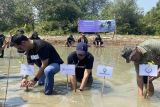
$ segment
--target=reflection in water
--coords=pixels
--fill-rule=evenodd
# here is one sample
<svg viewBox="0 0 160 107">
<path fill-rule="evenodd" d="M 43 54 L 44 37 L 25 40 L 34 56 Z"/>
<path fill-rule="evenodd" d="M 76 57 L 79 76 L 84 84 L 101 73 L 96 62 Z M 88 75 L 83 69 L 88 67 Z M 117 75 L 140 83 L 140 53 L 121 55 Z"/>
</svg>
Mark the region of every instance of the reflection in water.
<svg viewBox="0 0 160 107">
<path fill-rule="evenodd" d="M 30 88 L 30 92 L 25 92 L 24 89 L 19 87 L 19 82 L 21 79 L 19 73 L 19 69 L 20 65 L 19 61 L 21 59 L 16 52 L 16 50 L 12 50 L 12 56 L 16 56 L 11 59 L 11 66 L 9 82 L 7 101 L 7 104 L 10 105 L 25 107 L 65 107 L 120 107 L 159 107 L 160 103 L 159 104 L 160 96 L 160 88 L 156 87 L 160 84 L 159 80 L 154 82 L 155 86 L 156 91 L 154 96 L 148 100 L 144 100 L 137 98 L 137 89 L 135 76 L 135 72 L 132 64 L 126 64 L 124 60 L 120 56 L 121 47 L 107 46 L 100 48 L 90 47 L 89 50 L 94 56 L 94 61 L 95 59 L 93 70 L 93 74 L 94 80 L 92 86 L 92 88 L 88 89 L 83 92 L 77 92 L 75 93 L 70 90 L 70 87 L 67 91 L 66 84 L 66 77 L 59 74 L 55 75 L 55 80 L 54 95 L 50 96 L 45 96 L 43 93 L 43 86 L 35 86 L 35 88 Z M 5 58 L 1 59 L 0 62 L 0 105 L 4 100 L 4 95 L 6 87 L 6 79 L 8 64 L 8 57 L 10 53 L 6 52 Z M 101 87 L 103 82 L 103 78 L 96 76 L 96 67 L 99 65 L 113 66 L 113 78 L 106 78 L 103 96 L 101 96 Z M 71 52 L 75 50 L 75 47 L 68 48 L 66 47 L 56 47 L 57 51 L 58 51 L 66 64 L 67 61 L 67 57 Z"/>
<path fill-rule="evenodd" d="M 6 102 L 7 107 L 11 107 L 20 106 L 26 103 L 26 101 L 24 101 L 24 99 L 20 97 L 10 97 L 12 98 L 8 98 Z"/>
</svg>

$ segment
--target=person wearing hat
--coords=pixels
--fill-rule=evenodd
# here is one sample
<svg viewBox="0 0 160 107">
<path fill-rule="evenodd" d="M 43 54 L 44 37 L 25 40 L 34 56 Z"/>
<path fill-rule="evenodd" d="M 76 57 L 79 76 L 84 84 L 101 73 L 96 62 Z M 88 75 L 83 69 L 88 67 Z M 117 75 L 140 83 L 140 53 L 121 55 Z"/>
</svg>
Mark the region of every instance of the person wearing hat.
<svg viewBox="0 0 160 107">
<path fill-rule="evenodd" d="M 139 76 L 139 64 L 145 64 L 152 63 L 156 65 L 160 66 L 160 42 L 159 40 L 149 39 L 151 40 L 147 40 L 139 44 L 138 46 L 134 47 L 125 47 L 122 51 L 122 57 L 125 58 L 127 63 L 129 63 L 131 60 L 134 64 L 137 76 L 137 78 L 138 92 L 139 96 L 143 96 L 143 90 L 144 86 L 146 89 L 147 85 L 147 80 L 148 82 L 147 76 Z M 149 82 L 149 92 L 150 96 L 154 94 L 154 87 L 152 81 L 160 76 L 160 72 L 159 74 L 160 69 L 158 69 L 158 76 L 156 77 L 150 77 Z"/>
<path fill-rule="evenodd" d="M 28 65 L 29 64 L 36 64 L 39 68 L 38 72 L 37 73 L 34 78 L 28 81 L 27 80 L 27 75 L 23 77 L 22 81 L 21 82 L 21 86 L 24 87 L 28 86 L 29 87 L 33 87 L 38 81 L 38 85 L 44 85 L 45 87 L 44 91 L 45 95 L 51 95 L 53 92 L 54 80 L 54 76 L 58 71 L 59 73 L 60 68 L 60 64 L 64 63 L 63 62 L 63 61 L 60 57 L 55 48 L 49 43 L 45 41 L 41 40 L 32 40 L 28 39 L 25 35 L 21 35 L 15 34 L 17 35 L 12 36 L 11 41 L 11 46 L 13 46 L 18 49 L 25 51 L 27 58 Z"/>
<path fill-rule="evenodd" d="M 92 71 L 94 59 L 94 56 L 89 52 L 88 51 L 88 47 L 86 43 L 81 42 L 77 44 L 76 51 L 72 52 L 68 57 L 67 62 L 68 60 L 68 64 L 74 64 L 76 65 L 75 76 L 74 75 L 70 77 L 71 85 L 73 90 L 76 91 L 77 85 L 77 81 L 81 83 L 80 84 L 79 90 L 82 91 L 83 91 L 86 85 L 89 86 L 91 86 L 92 82 L 93 82 Z"/>
</svg>

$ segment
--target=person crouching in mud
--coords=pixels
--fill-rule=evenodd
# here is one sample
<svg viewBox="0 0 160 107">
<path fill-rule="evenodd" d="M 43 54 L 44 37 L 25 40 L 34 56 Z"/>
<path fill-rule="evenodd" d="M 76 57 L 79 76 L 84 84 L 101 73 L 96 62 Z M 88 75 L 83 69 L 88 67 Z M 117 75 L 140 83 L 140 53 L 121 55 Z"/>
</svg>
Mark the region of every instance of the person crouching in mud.
<svg viewBox="0 0 160 107">
<path fill-rule="evenodd" d="M 27 80 L 28 76 L 24 76 L 21 82 L 21 86 L 24 87 L 33 87 L 38 81 L 38 85 L 44 85 L 44 91 L 45 95 L 50 95 L 53 93 L 54 79 L 54 75 L 59 72 L 60 68 L 60 64 L 64 63 L 63 62 L 63 61 L 60 57 L 55 48 L 49 43 L 43 40 L 32 40 L 28 38 L 24 35 L 20 34 L 15 34 L 17 35 L 12 36 L 11 41 L 11 45 L 20 50 L 25 51 L 26 57 L 27 55 L 27 60 L 28 64 L 36 64 L 39 68 L 38 72 L 37 73 L 33 79 L 29 80 Z"/>
<path fill-rule="evenodd" d="M 140 96 L 144 96 L 144 92 L 143 94 L 144 88 L 146 89 L 147 87 L 147 83 L 148 79 L 147 76 L 139 76 L 139 65 L 142 64 L 147 64 L 151 62 L 153 62 L 153 64 L 160 66 L 160 41 L 158 40 L 154 40 L 150 39 L 152 40 L 147 40 L 141 43 L 137 46 L 135 47 L 125 47 L 122 51 L 122 57 L 125 58 L 127 63 L 129 63 L 131 61 L 133 62 L 135 67 L 137 79 L 138 91 L 138 95 Z M 160 67 L 158 70 L 158 76 L 156 77 L 149 77 L 149 96 L 152 96 L 154 93 L 154 86 L 152 82 L 153 80 L 158 78 L 159 76 L 160 78 Z"/>
</svg>

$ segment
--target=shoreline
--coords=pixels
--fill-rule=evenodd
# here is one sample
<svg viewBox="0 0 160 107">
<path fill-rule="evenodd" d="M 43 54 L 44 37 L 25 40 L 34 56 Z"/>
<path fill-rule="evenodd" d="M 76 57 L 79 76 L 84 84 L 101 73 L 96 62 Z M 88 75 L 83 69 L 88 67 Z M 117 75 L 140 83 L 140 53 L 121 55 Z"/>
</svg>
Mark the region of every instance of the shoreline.
<svg viewBox="0 0 160 107">
<path fill-rule="evenodd" d="M 137 45 L 142 42 L 149 39 L 159 39 L 160 41 L 160 36 L 145 36 L 129 35 L 115 35 L 113 39 L 113 35 L 101 35 L 101 37 L 104 43 L 103 45 L 106 46 L 118 46 L 133 45 Z M 69 36 L 40 36 L 42 39 L 47 41 L 54 45 L 60 45 L 64 46 L 67 38 Z M 85 36 L 87 37 L 89 43 L 87 43 L 91 46 L 93 46 L 93 42 L 95 37 L 96 36 L 90 35 Z M 80 35 L 76 36 L 78 35 L 74 36 L 73 36 L 76 42 L 75 44 L 76 44 L 78 39 Z"/>
</svg>

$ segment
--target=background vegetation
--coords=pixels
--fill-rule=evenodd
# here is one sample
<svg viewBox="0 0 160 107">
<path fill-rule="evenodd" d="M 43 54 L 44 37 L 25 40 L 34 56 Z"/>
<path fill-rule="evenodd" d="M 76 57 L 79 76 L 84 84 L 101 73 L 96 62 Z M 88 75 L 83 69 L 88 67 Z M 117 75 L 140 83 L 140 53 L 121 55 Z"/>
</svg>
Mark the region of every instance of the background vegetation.
<svg viewBox="0 0 160 107">
<path fill-rule="evenodd" d="M 35 30 L 44 34 L 49 34 L 58 35 L 77 32 L 77 23 L 79 19 L 91 19 L 96 20 L 94 19 L 104 20 L 115 19 L 117 24 L 117 31 L 115 31 L 119 34 L 124 34 L 147 35 L 159 35 L 160 33 L 160 0 L 159 1 L 155 7 L 147 13 L 145 15 L 142 9 L 137 6 L 136 0 L 0 0 L 0 32 L 14 31 L 19 28 L 23 28 L 28 32 Z"/>
</svg>

